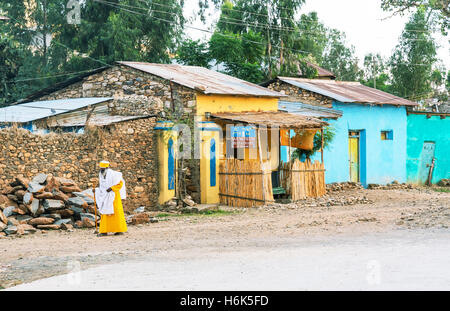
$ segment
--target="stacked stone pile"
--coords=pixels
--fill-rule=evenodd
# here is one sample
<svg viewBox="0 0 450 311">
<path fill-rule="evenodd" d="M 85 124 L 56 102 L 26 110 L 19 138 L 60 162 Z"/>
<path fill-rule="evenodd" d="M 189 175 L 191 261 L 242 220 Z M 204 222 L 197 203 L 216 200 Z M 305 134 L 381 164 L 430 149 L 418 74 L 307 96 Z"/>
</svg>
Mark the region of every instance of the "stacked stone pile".
<svg viewBox="0 0 450 311">
<path fill-rule="evenodd" d="M 393 181 L 392 183 L 384 185 L 376 184 L 368 184 L 368 189 L 377 189 L 386 190 L 405 189 L 412 189 L 414 188 L 413 185 L 404 183 L 400 183 L 396 181 Z"/>
<path fill-rule="evenodd" d="M 331 183 L 326 185 L 327 192 L 336 192 L 348 190 L 359 189 L 363 189 L 363 187 L 361 183 L 353 182 L 343 182 L 341 183 Z"/>
<path fill-rule="evenodd" d="M 437 184 L 439 186 L 445 187 L 449 187 L 450 185 L 450 179 L 444 179 L 440 180 Z"/>
<path fill-rule="evenodd" d="M 327 194 L 321 197 L 315 198 L 309 198 L 295 202 L 286 202 L 274 203 L 263 206 L 263 208 L 270 209 L 296 209 L 308 207 L 313 207 L 311 208 L 319 207 L 346 206 L 360 204 L 372 204 L 375 202 L 365 196 L 349 196 L 335 193 L 337 194 Z"/>
<path fill-rule="evenodd" d="M 95 217 L 95 213 L 93 195 L 92 189 L 82 190 L 73 180 L 40 173 L 31 180 L 27 179 L 22 176 L 17 176 L 16 179 L 0 189 L 0 236 L 17 234 L 20 235 L 34 233 L 38 230 L 72 230 L 73 227 L 80 228 L 90 228 L 95 227 L 95 221 L 99 221 L 99 216 Z"/>
</svg>

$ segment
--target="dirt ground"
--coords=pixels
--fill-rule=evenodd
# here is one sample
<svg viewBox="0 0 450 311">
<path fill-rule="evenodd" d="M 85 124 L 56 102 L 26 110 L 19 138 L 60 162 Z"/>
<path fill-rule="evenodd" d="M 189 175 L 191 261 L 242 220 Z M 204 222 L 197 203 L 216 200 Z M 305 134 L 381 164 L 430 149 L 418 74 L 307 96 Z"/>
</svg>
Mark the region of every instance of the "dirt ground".
<svg viewBox="0 0 450 311">
<path fill-rule="evenodd" d="M 349 197 L 364 198 L 371 203 L 337 206 L 309 206 L 290 204 L 247 209 L 232 209 L 220 207 L 224 210 L 232 210 L 233 214 L 208 216 L 204 215 L 160 218 L 160 222 L 128 227 L 128 233 L 122 236 L 97 237 L 91 229 L 77 229 L 73 232 L 56 231 L 19 237 L 0 238 L 0 286 L 4 288 L 56 275 L 71 272 L 73 262 L 77 262 L 82 270 L 105 264 L 120 263 L 154 254 L 171 252 L 174 256 L 184 252 L 196 252 L 200 249 L 231 251 L 246 247 L 271 247 L 289 239 L 294 240 L 303 238 L 371 234 L 401 229 L 422 230 L 430 228 L 447 230 L 450 226 L 450 192 L 437 192 L 427 189 L 382 190 L 366 190 L 356 189 L 334 194 L 333 197 Z"/>
</svg>

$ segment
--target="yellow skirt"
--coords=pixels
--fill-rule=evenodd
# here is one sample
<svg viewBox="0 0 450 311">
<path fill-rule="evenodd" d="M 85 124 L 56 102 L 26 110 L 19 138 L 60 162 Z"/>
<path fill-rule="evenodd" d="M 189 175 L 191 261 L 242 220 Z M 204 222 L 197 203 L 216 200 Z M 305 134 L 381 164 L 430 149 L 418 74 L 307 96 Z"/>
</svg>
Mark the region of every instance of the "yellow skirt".
<svg viewBox="0 0 450 311">
<path fill-rule="evenodd" d="M 101 215 L 101 217 L 99 229 L 99 233 L 118 232 L 127 232 L 127 227 L 124 214 L 121 198 L 119 192 L 115 192 L 116 194 L 115 199 L 113 203 L 114 209 L 114 215 Z"/>
</svg>

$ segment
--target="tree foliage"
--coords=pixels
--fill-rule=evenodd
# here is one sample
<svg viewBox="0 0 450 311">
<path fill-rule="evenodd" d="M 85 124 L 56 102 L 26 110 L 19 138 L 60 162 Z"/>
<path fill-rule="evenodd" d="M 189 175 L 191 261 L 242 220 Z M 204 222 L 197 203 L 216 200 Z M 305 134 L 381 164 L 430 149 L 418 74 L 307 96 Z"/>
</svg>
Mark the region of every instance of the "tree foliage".
<svg viewBox="0 0 450 311">
<path fill-rule="evenodd" d="M 306 158 L 307 160 L 318 151 L 320 151 L 322 147 L 322 134 L 319 132 L 317 132 L 314 137 L 313 144 L 313 149 L 311 150 L 295 149 L 292 154 L 291 159 L 293 161 L 296 159 L 302 160 Z M 324 139 L 323 146 L 324 149 L 329 147 L 335 136 L 336 131 L 333 126 L 328 126 L 323 128 L 323 135 Z"/>
<path fill-rule="evenodd" d="M 450 5 L 448 0 L 381 0 L 381 6 L 384 10 L 392 12 L 395 14 L 402 14 L 408 11 L 420 9 L 421 10 L 425 10 L 436 16 L 441 22 L 441 29 L 443 33 L 447 33 L 450 21 Z"/>
<path fill-rule="evenodd" d="M 210 68 L 211 57 L 210 56 L 207 43 L 203 42 L 199 40 L 192 40 L 188 38 L 181 42 L 177 50 L 176 58 L 179 63 L 185 65 L 195 66 L 199 66 L 207 68 Z"/>
<path fill-rule="evenodd" d="M 334 29 L 330 29 L 328 36 L 328 43 L 324 52 L 323 67 L 333 72 L 338 80 L 357 81 L 361 75 L 361 71 L 358 65 L 358 60 L 355 54 L 354 46 L 347 46 L 346 35 L 338 30 Z"/>
<path fill-rule="evenodd" d="M 414 100 L 429 98 L 432 91 L 432 80 L 433 68 L 437 60 L 436 55 L 437 48 L 431 33 L 429 22 L 426 18 L 425 10 L 419 9 L 410 19 L 406 25 L 392 56 L 390 60 L 391 71 L 392 77 L 393 91 L 396 95 Z"/>
<path fill-rule="evenodd" d="M 81 22 L 77 24 L 69 24 L 66 17 L 71 8 L 66 8 L 67 0 L 1 0 L 0 8 L 9 18 L 5 31 L 28 53 L 22 53 L 22 65 L 14 79 L 22 81 L 9 101 L 20 98 L 33 91 L 70 77 L 67 72 L 75 75 L 79 72 L 104 66 L 119 60 L 156 62 L 164 63 L 171 62 L 170 53 L 174 52 L 181 37 L 184 24 L 183 10 L 184 0 L 113 0 L 81 1 Z"/>
</svg>

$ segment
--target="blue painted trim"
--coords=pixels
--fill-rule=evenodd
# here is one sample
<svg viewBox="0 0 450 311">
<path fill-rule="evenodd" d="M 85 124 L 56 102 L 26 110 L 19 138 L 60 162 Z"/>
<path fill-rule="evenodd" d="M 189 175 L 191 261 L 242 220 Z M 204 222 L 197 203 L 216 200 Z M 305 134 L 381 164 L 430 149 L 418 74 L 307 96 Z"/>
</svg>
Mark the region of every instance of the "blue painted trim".
<svg viewBox="0 0 450 311">
<path fill-rule="evenodd" d="M 216 186 L 216 147 L 215 140 L 213 137 L 210 142 L 210 186 L 212 187 Z"/>
<path fill-rule="evenodd" d="M 359 140 L 359 145 L 360 143 L 359 150 L 359 157 L 360 157 L 359 161 L 360 179 L 360 183 L 365 187 L 367 187 L 367 147 L 366 130 L 364 129 L 359 132 L 360 135 Z"/>
<path fill-rule="evenodd" d="M 200 128 L 201 131 L 217 131 L 219 132 L 223 129 L 215 128 Z"/>
<path fill-rule="evenodd" d="M 172 127 L 155 127 L 154 130 L 164 130 L 165 131 L 172 130 Z"/>
<path fill-rule="evenodd" d="M 168 188 L 169 190 L 173 190 L 175 185 L 175 166 L 174 151 L 173 140 L 169 138 L 168 145 Z"/>
</svg>

